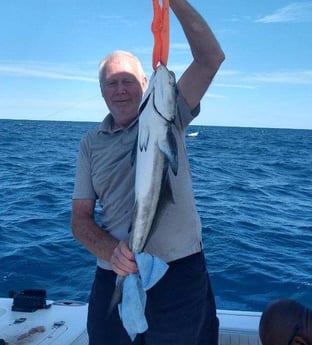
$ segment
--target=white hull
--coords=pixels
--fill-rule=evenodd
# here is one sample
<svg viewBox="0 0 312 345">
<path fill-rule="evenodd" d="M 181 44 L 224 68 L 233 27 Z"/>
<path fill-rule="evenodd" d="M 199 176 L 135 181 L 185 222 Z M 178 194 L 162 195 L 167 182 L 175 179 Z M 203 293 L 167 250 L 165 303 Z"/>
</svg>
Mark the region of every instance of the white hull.
<svg viewBox="0 0 312 345">
<path fill-rule="evenodd" d="M 52 303 L 51 307 L 47 309 L 41 309 L 34 312 L 23 312 L 11 311 L 13 299 L 5 298 L 0 298 L 0 338 L 10 345 L 88 345 L 86 329 L 87 304 L 79 304 L 71 302 L 70 303 L 57 305 L 48 300 L 47 304 Z"/>
<path fill-rule="evenodd" d="M 260 312 L 239 311 L 229 310 L 217 310 L 217 314 L 220 322 L 219 335 L 219 345 L 261 345 L 261 342 L 259 338 L 258 331 L 261 314 Z"/>
<path fill-rule="evenodd" d="M 61 304 L 49 302 L 46 304 L 53 303 L 49 309 L 41 309 L 34 312 L 23 312 L 11 311 L 13 300 L 8 298 L 0 298 L 0 339 L 4 339 L 10 345 L 88 345 L 88 339 L 86 331 L 87 304 L 65 303 Z M 258 329 L 261 312 L 251 312 L 227 310 L 218 310 L 217 313 L 220 323 L 219 338 L 219 345 L 261 345 L 258 334 Z M 27 319 L 22 322 L 15 322 L 23 318 Z"/>
</svg>

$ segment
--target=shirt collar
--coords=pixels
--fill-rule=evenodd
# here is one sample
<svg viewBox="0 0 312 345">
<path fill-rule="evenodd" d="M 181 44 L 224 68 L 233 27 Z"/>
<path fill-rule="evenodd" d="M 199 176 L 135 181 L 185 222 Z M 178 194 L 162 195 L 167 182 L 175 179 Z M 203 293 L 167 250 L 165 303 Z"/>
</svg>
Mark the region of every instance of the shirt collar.
<svg viewBox="0 0 312 345">
<path fill-rule="evenodd" d="M 100 125 L 99 128 L 98 133 L 102 133 L 111 134 L 122 131 L 126 130 L 134 126 L 135 126 L 138 121 L 138 117 L 137 117 L 126 127 L 125 128 L 121 128 L 113 129 L 113 118 L 110 112 L 104 119 Z"/>
</svg>

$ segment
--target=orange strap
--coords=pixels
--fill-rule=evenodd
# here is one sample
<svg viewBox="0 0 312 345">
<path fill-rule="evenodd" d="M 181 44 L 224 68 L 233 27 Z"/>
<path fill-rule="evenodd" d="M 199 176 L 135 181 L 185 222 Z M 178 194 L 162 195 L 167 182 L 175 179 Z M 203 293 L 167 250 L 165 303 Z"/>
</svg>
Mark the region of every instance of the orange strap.
<svg viewBox="0 0 312 345">
<path fill-rule="evenodd" d="M 154 36 L 153 61 L 153 69 L 156 70 L 158 63 L 160 63 L 166 66 L 167 65 L 169 50 L 169 0 L 162 0 L 162 8 L 160 5 L 158 0 L 153 0 L 154 18 L 151 27 L 152 32 Z"/>
</svg>

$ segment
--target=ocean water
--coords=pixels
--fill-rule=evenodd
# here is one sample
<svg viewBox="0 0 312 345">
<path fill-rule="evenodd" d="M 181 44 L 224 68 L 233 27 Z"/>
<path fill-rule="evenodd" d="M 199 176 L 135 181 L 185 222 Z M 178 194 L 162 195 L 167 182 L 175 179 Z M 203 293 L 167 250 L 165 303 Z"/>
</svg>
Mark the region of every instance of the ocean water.
<svg viewBox="0 0 312 345">
<path fill-rule="evenodd" d="M 186 138 L 193 177 L 194 191 L 203 226 L 204 249 L 218 308 L 261 311 L 270 300 L 278 298 L 293 298 L 312 308 L 312 266 L 311 253 L 312 231 L 312 131 L 304 130 L 191 126 L 188 131 L 199 130 L 199 136 Z M 94 123 L 0 120 L 0 296 L 6 296 L 10 290 L 18 291 L 28 288 L 46 288 L 49 299 L 71 299 L 87 301 L 95 269 L 95 258 L 73 239 L 70 228 L 71 202 L 75 171 L 75 164 L 80 138 L 87 130 L 94 127 Z"/>
</svg>

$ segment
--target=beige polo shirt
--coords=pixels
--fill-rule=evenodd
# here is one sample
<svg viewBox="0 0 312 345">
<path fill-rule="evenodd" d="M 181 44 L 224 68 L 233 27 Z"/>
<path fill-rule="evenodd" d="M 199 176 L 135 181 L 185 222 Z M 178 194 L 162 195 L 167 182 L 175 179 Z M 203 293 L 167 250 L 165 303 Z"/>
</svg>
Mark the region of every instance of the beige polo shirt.
<svg viewBox="0 0 312 345">
<path fill-rule="evenodd" d="M 135 164 L 131 165 L 131 153 L 135 144 L 138 128 L 138 120 L 134 121 L 129 127 L 124 129 L 112 130 L 112 118 L 109 113 L 98 128 L 91 130 L 82 138 L 77 161 L 76 176 L 73 199 L 89 199 L 98 200 L 101 209 L 100 218 L 102 228 L 117 239 L 128 240 L 129 236 L 128 231 L 131 224 L 134 202 Z M 167 204 L 160 217 L 157 227 L 151 236 L 145 249 L 148 252 L 168 262 L 193 254 L 201 250 L 201 222 L 195 206 L 195 201 L 193 193 L 191 175 L 185 144 L 185 128 L 199 112 L 199 106 L 191 113 L 183 97 L 178 95 L 178 114 L 172 129 L 177 141 L 178 149 L 178 160 L 179 164 L 177 177 L 169 170 L 169 176 L 175 202 Z M 98 258 L 98 265 L 105 269 L 110 269 L 110 263 Z"/>
</svg>

